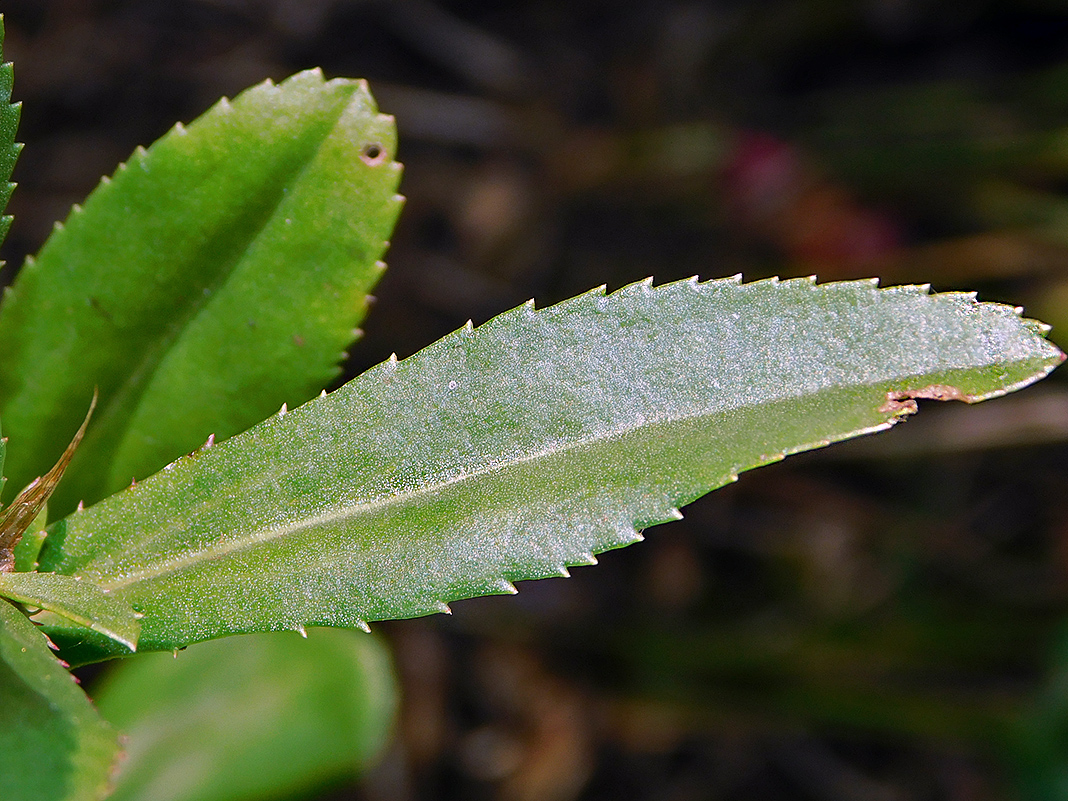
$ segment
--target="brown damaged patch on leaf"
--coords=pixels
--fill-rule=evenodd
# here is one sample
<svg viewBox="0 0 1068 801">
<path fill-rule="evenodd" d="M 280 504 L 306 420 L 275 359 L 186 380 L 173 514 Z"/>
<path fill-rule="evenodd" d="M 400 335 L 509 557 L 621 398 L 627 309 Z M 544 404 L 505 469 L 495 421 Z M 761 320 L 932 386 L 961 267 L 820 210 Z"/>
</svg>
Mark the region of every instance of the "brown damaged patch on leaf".
<svg viewBox="0 0 1068 801">
<path fill-rule="evenodd" d="M 899 391 L 892 391 L 887 393 L 887 401 L 877 410 L 883 413 L 892 414 L 896 416 L 904 416 L 916 413 L 918 409 L 916 399 L 927 399 L 943 401 L 956 400 L 971 403 L 975 401 L 974 397 L 962 393 L 958 388 L 947 385 L 935 384 L 917 390 Z"/>
<path fill-rule="evenodd" d="M 14 500 L 0 518 L 0 572 L 12 572 L 14 568 L 14 550 L 22 537 L 47 502 L 60 480 L 83 437 L 97 402 L 98 394 L 95 389 L 89 409 L 83 422 L 70 443 L 54 466 L 43 476 L 34 479 Z"/>
</svg>

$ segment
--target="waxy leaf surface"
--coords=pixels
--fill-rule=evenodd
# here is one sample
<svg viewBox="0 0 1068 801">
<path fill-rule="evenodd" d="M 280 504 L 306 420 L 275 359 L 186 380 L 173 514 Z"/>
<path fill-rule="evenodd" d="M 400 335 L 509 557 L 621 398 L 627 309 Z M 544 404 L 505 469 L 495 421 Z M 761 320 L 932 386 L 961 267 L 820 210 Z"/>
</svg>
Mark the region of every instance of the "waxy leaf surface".
<svg viewBox="0 0 1068 801">
<path fill-rule="evenodd" d="M 0 601 L 0 797 L 6 801 L 96 801 L 106 795 L 110 772 L 119 750 L 116 733 L 101 718 L 73 677 L 50 652 L 45 638 L 25 616 L 9 603 Z"/>
<path fill-rule="evenodd" d="M 187 127 L 178 125 L 147 150 L 140 149 L 57 228 L 36 259 L 28 259 L 0 308 L 0 417 L 10 441 L 8 473 L 17 488 L 49 469 L 78 425 L 96 386 L 101 400 L 91 428 L 51 503 L 54 516 L 68 514 L 80 500 L 90 503 L 153 472 L 214 434 L 220 440 L 259 422 L 285 402 L 295 406 L 311 397 L 337 375 L 337 366 L 365 309 L 367 293 L 382 271 L 380 258 L 400 207 L 393 119 L 379 114 L 363 82 L 339 79 L 326 81 L 318 71 L 308 71 L 277 85 L 268 82 L 222 102 Z"/>
<path fill-rule="evenodd" d="M 728 279 L 703 283 L 688 281 L 657 287 L 643 281 L 605 297 L 601 289 L 538 312 L 529 303 L 474 329 L 464 328 L 402 362 L 387 361 L 332 394 L 270 419 L 232 440 L 178 461 L 152 478 L 51 526 L 41 568 L 81 576 L 125 598 L 143 614 L 141 649 L 166 649 L 230 633 L 313 625 L 362 626 L 368 621 L 441 612 L 452 599 L 514 591 L 511 581 L 565 575 L 569 565 L 594 563 L 594 553 L 636 542 L 641 528 L 679 518 L 677 507 L 735 479 L 738 472 L 846 437 L 885 428 L 915 406 L 910 396 L 981 400 L 1026 385 L 1050 371 L 1064 356 L 1044 338 L 1044 327 L 1004 305 L 977 303 L 970 294 L 930 295 L 927 287 L 878 288 L 870 281 L 817 285 L 812 280 L 743 284 Z M 76 661 L 105 655 L 110 646 L 103 643 L 66 653 Z"/>
</svg>

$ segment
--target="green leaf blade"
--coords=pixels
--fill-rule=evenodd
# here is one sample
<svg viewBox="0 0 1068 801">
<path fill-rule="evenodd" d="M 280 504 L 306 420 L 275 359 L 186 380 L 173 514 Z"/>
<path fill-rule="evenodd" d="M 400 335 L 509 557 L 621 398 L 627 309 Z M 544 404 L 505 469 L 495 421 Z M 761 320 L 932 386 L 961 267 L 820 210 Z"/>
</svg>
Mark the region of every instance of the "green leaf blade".
<svg viewBox="0 0 1068 801">
<path fill-rule="evenodd" d="M 540 311 L 527 304 L 474 330 L 463 329 L 402 362 L 385 362 L 331 395 L 269 420 L 225 444 L 179 461 L 149 480 L 54 526 L 46 546 L 51 567 L 99 582 L 145 613 L 142 648 L 164 648 L 230 633 L 318 624 L 356 627 L 370 620 L 428 614 L 459 598 L 512 590 L 511 581 L 565 574 L 568 566 L 593 563 L 595 553 L 639 540 L 639 528 L 678 518 L 677 507 L 735 479 L 738 473 L 792 453 L 889 426 L 910 409 L 909 395 L 979 400 L 1018 388 L 1048 373 L 1064 356 L 1011 307 L 976 303 L 971 295 L 930 295 L 925 287 L 878 289 L 869 281 L 816 286 L 812 281 L 739 283 L 728 281 L 637 284 L 606 297 L 598 291 Z"/>
<path fill-rule="evenodd" d="M 97 801 L 107 795 L 110 772 L 118 754 L 119 747 L 116 734 L 100 717 L 74 679 L 50 653 L 45 639 L 29 620 L 10 604 L 0 601 L 0 797 L 7 801 Z"/>
<path fill-rule="evenodd" d="M 265 83 L 218 105 L 187 127 L 177 126 L 148 150 L 139 150 L 57 229 L 37 258 L 28 261 L 0 310 L 0 337 L 8 344 L 0 357 L 0 415 L 12 443 L 8 469 L 18 487 L 40 474 L 62 449 L 94 387 L 99 387 L 101 405 L 93 426 L 52 503 L 54 514 L 68 514 L 81 499 L 91 503 L 200 445 L 210 433 L 221 439 L 243 430 L 287 402 L 294 406 L 317 393 L 336 373 L 336 365 L 364 311 L 367 293 L 382 271 L 380 259 L 400 205 L 395 192 L 399 177 L 393 120 L 379 113 L 362 81 L 328 80 L 311 70 L 277 85 Z"/>
<path fill-rule="evenodd" d="M 0 573 L 0 596 L 17 602 L 49 611 L 77 625 L 86 627 L 115 641 L 132 652 L 136 650 L 140 627 L 138 616 L 122 597 L 110 595 L 92 583 L 76 577 L 47 573 L 25 572 Z"/>
</svg>

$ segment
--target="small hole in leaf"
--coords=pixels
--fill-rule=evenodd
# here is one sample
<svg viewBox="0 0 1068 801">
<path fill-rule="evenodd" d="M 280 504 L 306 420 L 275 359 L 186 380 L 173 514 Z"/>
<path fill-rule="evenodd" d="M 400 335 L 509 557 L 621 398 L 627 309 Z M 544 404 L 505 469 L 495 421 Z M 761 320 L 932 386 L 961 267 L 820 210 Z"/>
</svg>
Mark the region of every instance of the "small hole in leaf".
<svg viewBox="0 0 1068 801">
<path fill-rule="evenodd" d="M 362 160 L 368 165 L 373 166 L 383 163 L 386 159 L 386 150 L 380 143 L 368 143 L 363 146 L 360 155 Z"/>
</svg>

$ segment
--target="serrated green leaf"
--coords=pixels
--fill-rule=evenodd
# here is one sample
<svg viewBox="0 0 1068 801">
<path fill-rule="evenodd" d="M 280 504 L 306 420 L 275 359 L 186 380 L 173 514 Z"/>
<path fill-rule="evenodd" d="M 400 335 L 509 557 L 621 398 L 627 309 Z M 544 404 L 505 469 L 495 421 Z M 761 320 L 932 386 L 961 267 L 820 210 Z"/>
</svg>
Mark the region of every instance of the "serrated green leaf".
<svg viewBox="0 0 1068 801">
<path fill-rule="evenodd" d="M 0 573 L 0 596 L 30 606 L 48 610 L 77 625 L 86 627 L 113 640 L 131 651 L 136 650 L 140 626 L 137 615 L 125 599 L 108 593 L 92 583 L 76 577 L 48 573 L 22 572 L 18 573 Z"/>
<path fill-rule="evenodd" d="M 35 561 L 43 543 L 22 550 L 18 557 L 15 553 L 21 543 L 24 533 L 36 524 L 77 449 L 83 438 L 97 400 L 95 391 L 88 411 L 81 425 L 57 462 L 42 476 L 36 478 L 20 492 L 0 517 L 0 573 L 16 569 L 18 564 L 24 564 L 31 555 Z"/>
<path fill-rule="evenodd" d="M 635 284 L 606 297 L 602 289 L 538 312 L 528 303 L 473 330 L 465 327 L 403 362 L 387 361 L 331 395 L 274 418 L 216 448 L 180 460 L 152 478 L 50 528 L 41 564 L 98 582 L 144 613 L 141 648 L 169 648 L 230 633 L 315 625 L 362 626 L 365 621 L 430 614 L 455 598 L 514 591 L 511 581 L 565 575 L 569 565 L 594 563 L 594 553 L 640 540 L 638 529 L 680 517 L 677 507 L 735 479 L 738 472 L 829 442 L 885 428 L 916 406 L 912 396 L 982 400 L 1023 386 L 1044 375 L 1063 359 L 1037 322 L 1022 319 L 1017 310 L 962 294 L 930 295 L 926 286 L 879 289 L 870 281 L 817 285 L 812 280 L 747 284 L 730 279 L 705 283 Z"/>
<path fill-rule="evenodd" d="M 315 629 L 304 640 L 292 632 L 251 635 L 198 644 L 176 655 L 152 654 L 121 662 L 94 694 L 103 716 L 124 733 L 125 751 L 112 801 L 249 801 L 292 796 L 352 775 L 375 759 L 388 738 L 397 696 L 387 651 L 376 638 L 341 630 Z"/>
<path fill-rule="evenodd" d="M 50 653 L 45 638 L 24 615 L 7 602 L 0 602 L 0 797 L 6 801 L 96 801 L 106 796 L 110 771 L 118 752 L 118 742 L 115 733 L 100 717 L 74 679 Z"/>
<path fill-rule="evenodd" d="M 21 144 L 15 141 L 20 117 L 21 103 L 11 103 L 13 84 L 13 65 L 9 62 L 0 64 L 0 212 L 5 209 L 15 186 L 10 180 L 15 165 L 22 148 Z M 13 218 L 9 215 L 0 215 L 0 243 L 5 239 Z M 0 62 L 2 62 L 2 47 L 5 35 L 4 20 L 0 14 Z"/>
<path fill-rule="evenodd" d="M 51 503 L 55 515 L 68 514 L 80 500 L 93 502 L 198 446 L 212 433 L 220 440 L 253 425 L 286 403 L 295 405 L 314 395 L 337 374 L 337 364 L 365 308 L 367 292 L 382 271 L 381 257 L 401 203 L 395 193 L 399 176 L 393 119 L 379 114 L 363 81 L 329 80 L 310 70 L 277 85 L 265 83 L 218 105 L 187 127 L 178 125 L 146 151 L 140 149 L 54 232 L 36 260 L 28 259 L 0 310 L 0 417 L 11 440 L 8 469 L 16 486 L 23 486 L 55 461 L 96 385 L 101 401 L 94 423 Z"/>
</svg>

